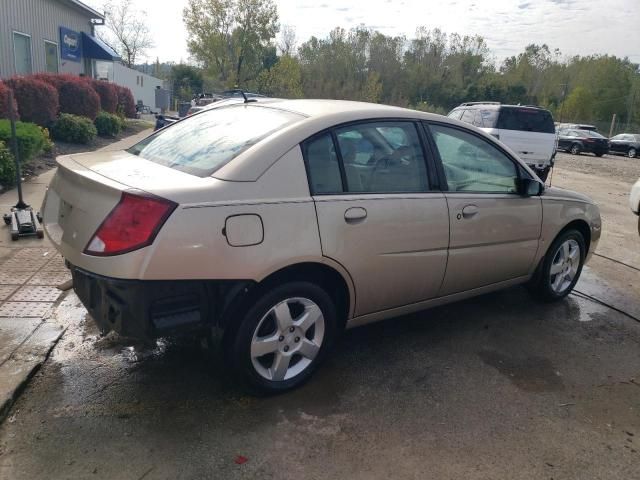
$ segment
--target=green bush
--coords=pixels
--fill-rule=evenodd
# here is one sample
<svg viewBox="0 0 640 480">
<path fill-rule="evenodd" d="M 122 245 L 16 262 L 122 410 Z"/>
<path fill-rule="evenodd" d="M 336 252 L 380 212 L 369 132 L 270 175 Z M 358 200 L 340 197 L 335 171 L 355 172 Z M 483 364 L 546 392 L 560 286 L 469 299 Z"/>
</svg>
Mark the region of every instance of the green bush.
<svg viewBox="0 0 640 480">
<path fill-rule="evenodd" d="M 54 139 L 71 143 L 75 143 L 86 144 L 92 141 L 95 137 L 97 133 L 96 128 L 90 118 L 69 114 L 62 113 L 54 123 L 51 129 L 51 134 Z"/>
<path fill-rule="evenodd" d="M 10 151 L 5 145 L 4 143 L 0 141 L 0 185 L 5 188 L 15 185 L 16 173 L 14 160 L 13 156 Z"/>
<path fill-rule="evenodd" d="M 98 135 L 105 137 L 114 137 L 120 132 L 121 128 L 121 122 L 120 118 L 116 114 L 112 114 L 102 111 L 97 116 L 94 122 Z"/>
<path fill-rule="evenodd" d="M 33 158 L 41 153 L 47 144 L 47 137 L 44 132 L 39 126 L 32 123 L 20 122 L 16 122 L 16 131 L 19 156 L 22 163 L 28 162 Z M 8 146 L 10 145 L 11 131 L 9 120 L 0 120 L 0 140 Z"/>
</svg>

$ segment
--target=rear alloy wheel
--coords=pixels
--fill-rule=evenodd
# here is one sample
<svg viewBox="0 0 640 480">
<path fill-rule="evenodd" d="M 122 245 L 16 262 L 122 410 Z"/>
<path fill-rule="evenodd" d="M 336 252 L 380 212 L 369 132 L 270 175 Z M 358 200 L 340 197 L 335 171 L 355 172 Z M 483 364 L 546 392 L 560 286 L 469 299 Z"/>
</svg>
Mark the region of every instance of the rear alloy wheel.
<svg viewBox="0 0 640 480">
<path fill-rule="evenodd" d="M 581 152 L 580 147 L 578 144 L 574 144 L 571 146 L 570 153 L 574 155 L 577 155 Z"/>
<path fill-rule="evenodd" d="M 582 270 L 586 251 L 584 239 L 581 233 L 576 230 L 568 230 L 562 234 L 554 241 L 529 286 L 533 293 L 544 301 L 555 301 L 566 297 L 571 291 L 577 282 Z"/>
<path fill-rule="evenodd" d="M 627 153 L 627 156 L 630 158 L 635 158 L 637 154 L 637 150 L 634 148 L 630 148 Z"/>
<path fill-rule="evenodd" d="M 281 392 L 297 387 L 309 378 L 324 356 L 334 336 L 336 321 L 335 307 L 329 295 L 317 285 L 305 282 L 291 282 L 266 292 L 245 315 L 237 332 L 229 345 L 227 358 L 236 372 L 240 375 L 240 379 L 252 392 L 271 393 Z"/>
</svg>

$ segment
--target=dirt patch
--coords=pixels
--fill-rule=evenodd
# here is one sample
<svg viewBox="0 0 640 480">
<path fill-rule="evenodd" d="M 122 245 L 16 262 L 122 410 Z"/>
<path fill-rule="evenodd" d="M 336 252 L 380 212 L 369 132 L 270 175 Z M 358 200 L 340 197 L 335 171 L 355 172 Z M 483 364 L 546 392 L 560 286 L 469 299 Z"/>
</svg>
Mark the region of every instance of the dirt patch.
<svg viewBox="0 0 640 480">
<path fill-rule="evenodd" d="M 593 175 L 600 178 L 609 178 L 620 181 L 634 183 L 640 176 L 640 158 L 629 158 L 624 156 L 612 155 L 606 155 L 602 157 L 597 157 L 590 154 L 572 155 L 558 152 L 556 159 L 556 168 Z"/>
</svg>

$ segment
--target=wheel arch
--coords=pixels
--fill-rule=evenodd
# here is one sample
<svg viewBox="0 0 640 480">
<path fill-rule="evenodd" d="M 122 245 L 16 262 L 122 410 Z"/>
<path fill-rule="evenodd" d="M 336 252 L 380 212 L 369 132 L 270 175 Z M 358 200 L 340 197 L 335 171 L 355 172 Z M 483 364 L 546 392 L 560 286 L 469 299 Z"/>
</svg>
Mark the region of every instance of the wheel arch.
<svg viewBox="0 0 640 480">
<path fill-rule="evenodd" d="M 585 258 L 589 252 L 591 244 L 591 230 L 587 221 L 581 219 L 577 219 L 570 222 L 561 229 L 555 236 L 553 241 L 549 244 L 552 245 L 558 237 L 564 233 L 569 230 L 576 230 L 581 233 L 584 239 L 585 243 Z"/>
<path fill-rule="evenodd" d="M 328 293 L 335 303 L 340 323 L 339 327 L 343 327 L 351 316 L 354 309 L 355 295 L 351 279 L 343 269 L 325 262 L 309 261 L 304 261 L 285 266 L 270 273 L 260 280 L 251 284 L 236 294 L 234 298 L 222 314 L 219 320 L 219 326 L 226 330 L 233 330 L 235 324 L 234 319 L 240 316 L 255 302 L 259 295 L 267 289 L 279 284 L 292 281 L 309 281 L 320 286 Z"/>
</svg>

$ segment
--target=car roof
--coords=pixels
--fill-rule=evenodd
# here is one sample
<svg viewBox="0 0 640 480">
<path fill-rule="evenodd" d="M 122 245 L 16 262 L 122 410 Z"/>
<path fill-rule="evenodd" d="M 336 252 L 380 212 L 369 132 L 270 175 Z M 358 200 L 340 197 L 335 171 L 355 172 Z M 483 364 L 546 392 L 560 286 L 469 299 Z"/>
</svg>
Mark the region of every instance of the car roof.
<svg viewBox="0 0 640 480">
<path fill-rule="evenodd" d="M 465 103 L 462 103 L 454 109 L 465 108 L 476 108 L 491 109 L 498 110 L 505 107 L 509 108 L 530 109 L 534 109 L 544 111 L 549 111 L 543 107 L 535 105 L 524 105 L 502 104 L 498 102 L 469 102 Z"/>
<path fill-rule="evenodd" d="M 291 149 L 296 148 L 303 141 L 323 131 L 345 123 L 380 119 L 384 120 L 393 119 L 424 120 L 448 124 L 468 130 L 472 130 L 492 143 L 497 143 L 494 137 L 473 126 L 461 121 L 440 115 L 393 106 L 342 100 L 301 100 L 269 99 L 268 101 L 252 102 L 248 103 L 238 102 L 228 104 L 229 109 L 245 105 L 249 108 L 267 108 L 278 109 L 299 114 L 304 118 L 281 129 L 252 146 L 215 172 L 213 176 L 218 179 L 230 181 L 255 181 L 274 163 Z M 498 147 L 508 151 L 514 158 L 519 157 L 507 147 L 501 145 Z"/>
</svg>

